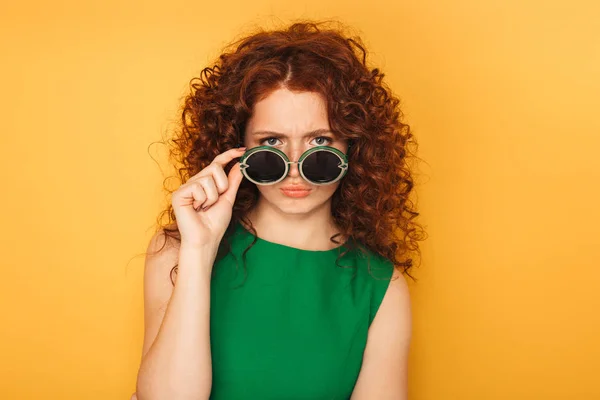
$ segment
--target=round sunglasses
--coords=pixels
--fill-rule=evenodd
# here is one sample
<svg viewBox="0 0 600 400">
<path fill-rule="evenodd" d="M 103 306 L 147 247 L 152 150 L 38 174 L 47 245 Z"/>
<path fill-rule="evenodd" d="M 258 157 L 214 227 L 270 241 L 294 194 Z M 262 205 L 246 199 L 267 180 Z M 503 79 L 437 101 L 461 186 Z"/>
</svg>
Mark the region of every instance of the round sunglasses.
<svg viewBox="0 0 600 400">
<path fill-rule="evenodd" d="M 271 146 L 259 146 L 247 150 L 240 159 L 240 168 L 243 175 L 249 180 L 258 185 L 271 185 L 280 182 L 289 174 L 290 164 L 297 163 L 300 174 L 305 180 L 314 185 L 327 185 L 338 181 L 347 173 L 348 163 L 346 155 L 338 149 L 328 146 L 317 146 L 309 149 L 302 154 L 297 162 L 290 161 L 284 152 Z"/>
</svg>

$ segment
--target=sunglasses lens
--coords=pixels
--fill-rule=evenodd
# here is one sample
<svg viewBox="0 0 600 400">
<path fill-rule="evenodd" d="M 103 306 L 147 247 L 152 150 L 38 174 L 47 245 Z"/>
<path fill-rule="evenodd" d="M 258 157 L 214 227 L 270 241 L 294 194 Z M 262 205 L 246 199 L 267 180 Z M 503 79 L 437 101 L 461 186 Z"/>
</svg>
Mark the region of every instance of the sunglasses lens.
<svg viewBox="0 0 600 400">
<path fill-rule="evenodd" d="M 248 165 L 246 172 L 252 180 L 262 183 L 267 183 L 275 181 L 281 178 L 285 170 L 285 162 L 280 156 L 270 151 L 259 151 L 250 155 L 246 161 Z"/>
<path fill-rule="evenodd" d="M 303 165 L 303 173 L 306 177 L 308 179 L 316 183 L 326 183 L 335 180 L 340 175 L 342 171 L 339 166 L 341 163 L 341 159 L 335 154 L 329 151 L 316 151 L 305 158 Z"/>
</svg>

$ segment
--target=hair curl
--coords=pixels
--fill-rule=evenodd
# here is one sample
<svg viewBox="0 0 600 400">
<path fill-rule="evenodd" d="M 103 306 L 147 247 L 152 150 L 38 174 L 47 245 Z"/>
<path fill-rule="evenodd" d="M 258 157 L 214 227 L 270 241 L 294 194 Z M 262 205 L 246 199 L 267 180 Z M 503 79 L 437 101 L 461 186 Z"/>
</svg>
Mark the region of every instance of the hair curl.
<svg viewBox="0 0 600 400">
<path fill-rule="evenodd" d="M 293 91 L 313 91 L 322 94 L 326 100 L 329 124 L 334 133 L 348 140 L 349 170 L 332 197 L 332 216 L 342 234 L 349 237 L 347 249 L 358 248 L 364 252 L 369 250 L 389 260 L 414 280 L 409 271 L 413 266 L 412 253 L 420 255 L 418 241 L 425 239 L 423 228 L 413 219 L 419 215 L 409 197 L 415 183 L 407 161 L 415 155 L 409 149 L 409 145 L 417 146 L 409 126 L 401 121 L 400 99 L 396 98 L 383 80 L 384 74 L 378 68 L 368 69 L 366 62 L 367 51 L 360 37 L 347 37 L 340 28 L 325 27 L 330 21 L 296 21 L 284 29 L 268 31 L 262 30 L 231 43 L 214 63 L 213 67 L 206 67 L 190 81 L 191 92 L 186 96 L 181 107 L 181 119 L 169 153 L 169 158 L 182 166 L 177 169 L 181 184 L 210 164 L 217 155 L 242 143 L 247 120 L 251 116 L 253 104 L 268 96 L 273 90 L 283 87 Z M 224 244 L 236 221 L 244 220 L 256 237 L 256 231 L 245 217 L 258 200 L 259 193 L 255 184 L 245 179 L 240 185 L 232 212 L 232 218 L 223 239 Z M 181 240 L 171 202 L 158 218 L 158 230 L 175 240 Z M 228 244 L 218 250 L 217 260 L 231 248 Z M 177 265 L 170 271 L 171 283 L 177 269 Z M 234 164 L 234 160 L 224 168 L 227 174 Z M 169 218 L 166 224 L 161 224 L 165 213 Z M 164 187 L 170 195 L 175 191 Z M 242 255 L 255 243 L 256 238 Z M 335 236 L 330 239 L 336 244 Z"/>
</svg>

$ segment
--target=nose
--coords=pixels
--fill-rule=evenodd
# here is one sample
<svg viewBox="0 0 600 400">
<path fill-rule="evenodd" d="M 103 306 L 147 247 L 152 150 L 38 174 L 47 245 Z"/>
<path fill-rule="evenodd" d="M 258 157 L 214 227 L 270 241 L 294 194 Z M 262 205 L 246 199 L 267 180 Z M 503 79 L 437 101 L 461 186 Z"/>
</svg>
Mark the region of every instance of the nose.
<svg viewBox="0 0 600 400">
<path fill-rule="evenodd" d="M 289 165 L 289 171 L 288 176 L 294 178 L 300 176 L 298 168 L 298 162 L 296 161 L 292 161 Z"/>
<path fill-rule="evenodd" d="M 291 177 L 298 177 L 300 176 L 298 168 L 298 161 L 304 150 L 299 148 L 291 151 L 287 158 L 289 158 L 291 163 L 289 165 L 289 171 L 288 175 Z"/>
</svg>

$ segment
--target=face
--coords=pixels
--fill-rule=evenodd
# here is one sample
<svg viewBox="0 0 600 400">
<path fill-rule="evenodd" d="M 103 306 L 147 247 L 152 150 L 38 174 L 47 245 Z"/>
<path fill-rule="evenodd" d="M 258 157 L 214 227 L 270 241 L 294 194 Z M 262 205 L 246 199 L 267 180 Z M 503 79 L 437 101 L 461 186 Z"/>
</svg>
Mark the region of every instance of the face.
<svg viewBox="0 0 600 400">
<path fill-rule="evenodd" d="M 262 100 L 254 105 L 253 113 L 246 126 L 244 145 L 249 149 L 258 146 L 271 146 L 283 151 L 291 161 L 298 161 L 299 157 L 309 148 L 324 145 L 334 147 L 345 153 L 347 152 L 347 141 L 334 135 L 329 129 L 325 99 L 320 94 L 313 92 L 292 92 L 287 89 L 278 89 Z M 299 172 L 297 164 L 290 164 L 290 169 L 286 178 L 274 185 L 257 185 L 261 197 L 260 201 L 265 201 L 282 212 L 289 214 L 309 213 L 319 207 L 327 206 L 340 181 L 327 185 L 314 185 L 303 179 Z M 309 190 L 306 192 L 288 192 L 282 189 L 295 187 Z"/>
</svg>

